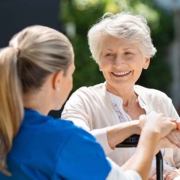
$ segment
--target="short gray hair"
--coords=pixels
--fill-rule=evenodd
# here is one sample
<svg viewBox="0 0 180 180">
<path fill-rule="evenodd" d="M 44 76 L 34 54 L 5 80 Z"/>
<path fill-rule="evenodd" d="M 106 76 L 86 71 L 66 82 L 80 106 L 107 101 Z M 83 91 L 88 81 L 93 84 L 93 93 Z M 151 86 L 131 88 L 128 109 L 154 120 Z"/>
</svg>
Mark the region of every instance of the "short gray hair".
<svg viewBox="0 0 180 180">
<path fill-rule="evenodd" d="M 98 63 L 101 53 L 101 46 L 102 40 L 105 35 L 109 35 L 115 37 L 124 39 L 130 42 L 137 42 L 139 43 L 139 47 L 142 53 L 145 57 L 153 57 L 157 51 L 152 42 L 150 34 L 150 29 L 145 18 L 142 16 L 138 15 L 134 15 L 131 13 L 127 12 L 123 12 L 115 15 L 110 14 L 107 18 L 107 14 L 104 15 L 100 20 L 100 21 L 91 27 L 88 33 L 88 40 L 89 46 L 92 56 L 95 60 Z"/>
</svg>

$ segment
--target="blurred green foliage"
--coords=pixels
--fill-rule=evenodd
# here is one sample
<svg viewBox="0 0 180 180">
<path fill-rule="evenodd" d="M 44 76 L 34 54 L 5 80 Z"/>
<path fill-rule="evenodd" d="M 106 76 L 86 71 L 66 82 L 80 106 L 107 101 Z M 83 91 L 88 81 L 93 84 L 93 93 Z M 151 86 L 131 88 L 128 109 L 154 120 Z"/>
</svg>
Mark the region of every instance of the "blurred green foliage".
<svg viewBox="0 0 180 180">
<path fill-rule="evenodd" d="M 73 45 L 75 53 L 75 60 L 76 70 L 74 74 L 74 90 L 82 86 L 88 86 L 104 82 L 104 79 L 102 74 L 99 70 L 98 66 L 95 62 L 91 57 L 90 52 L 88 46 L 87 37 L 87 33 L 90 27 L 102 17 L 104 13 L 109 12 L 116 13 L 124 11 L 129 11 L 134 13 L 143 15 L 146 18 L 151 29 L 153 42 L 158 51 L 155 57 L 151 60 L 151 64 L 149 68 L 143 72 L 140 78 L 137 83 L 138 84 L 151 88 L 155 88 L 163 91 L 168 93 L 168 86 L 171 81 L 171 74 L 170 69 L 165 61 L 165 57 L 167 56 L 167 48 L 169 44 L 172 40 L 173 28 L 172 15 L 164 12 L 160 9 L 150 0 L 85 0 L 63 0 L 60 5 L 61 11 L 60 18 L 64 25 L 64 31 L 69 23 L 75 27 L 75 36 L 71 36 L 67 33 Z"/>
</svg>

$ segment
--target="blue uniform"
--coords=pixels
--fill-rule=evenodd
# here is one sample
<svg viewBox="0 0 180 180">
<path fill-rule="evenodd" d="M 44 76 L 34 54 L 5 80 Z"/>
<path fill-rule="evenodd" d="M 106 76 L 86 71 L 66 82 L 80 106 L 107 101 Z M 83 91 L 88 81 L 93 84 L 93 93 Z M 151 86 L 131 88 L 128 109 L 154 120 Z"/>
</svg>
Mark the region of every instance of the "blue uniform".
<svg viewBox="0 0 180 180">
<path fill-rule="evenodd" d="M 12 173 L 12 177 L 8 177 L 0 172 L 0 180 L 58 180 L 62 179 L 85 180 L 105 180 L 111 170 L 111 166 L 107 160 L 106 160 L 104 152 L 100 145 L 96 142 L 94 137 L 87 132 L 73 125 L 72 122 L 53 118 L 49 116 L 44 116 L 33 110 L 25 109 L 25 113 L 23 121 L 20 130 L 18 134 L 15 138 L 13 142 L 12 150 L 8 155 L 7 160 L 8 170 Z"/>
</svg>

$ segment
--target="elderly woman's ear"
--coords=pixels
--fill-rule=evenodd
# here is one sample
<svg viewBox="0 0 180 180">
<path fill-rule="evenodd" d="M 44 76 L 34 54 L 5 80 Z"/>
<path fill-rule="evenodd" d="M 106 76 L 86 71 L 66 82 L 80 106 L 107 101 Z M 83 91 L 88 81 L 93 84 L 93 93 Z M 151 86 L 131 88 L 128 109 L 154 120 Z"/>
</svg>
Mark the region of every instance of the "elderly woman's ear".
<svg viewBox="0 0 180 180">
<path fill-rule="evenodd" d="M 149 67 L 150 61 L 150 57 L 146 58 L 145 59 L 145 63 L 143 67 L 143 69 L 147 69 Z"/>
</svg>

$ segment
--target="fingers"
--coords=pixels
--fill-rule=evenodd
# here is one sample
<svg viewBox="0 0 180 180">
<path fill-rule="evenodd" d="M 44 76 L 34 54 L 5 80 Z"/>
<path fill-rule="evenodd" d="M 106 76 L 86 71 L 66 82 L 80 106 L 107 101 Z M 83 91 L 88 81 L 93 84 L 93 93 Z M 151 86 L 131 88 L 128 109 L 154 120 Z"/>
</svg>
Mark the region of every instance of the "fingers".
<svg viewBox="0 0 180 180">
<path fill-rule="evenodd" d="M 175 180 L 173 179 L 179 176 L 179 173 L 174 170 L 164 170 L 163 176 L 165 180 Z"/>
<path fill-rule="evenodd" d="M 178 129 L 180 132 L 180 121 L 179 121 L 172 119 L 171 121 L 175 123 L 176 123 L 177 127 L 177 131 Z"/>
<path fill-rule="evenodd" d="M 142 115 L 140 115 L 139 119 L 140 123 L 139 124 L 141 129 L 144 127 L 146 119 L 146 115 L 144 114 Z"/>
<path fill-rule="evenodd" d="M 176 130 L 174 130 L 170 132 L 167 136 L 168 140 L 172 143 L 176 145 L 178 147 L 180 147 L 180 131 Z"/>
<path fill-rule="evenodd" d="M 177 123 L 176 121 L 171 119 L 172 118 L 167 118 L 161 113 L 157 113 L 153 111 L 147 115 L 141 115 L 139 118 L 139 124 L 141 129 L 144 128 L 151 131 L 152 132 L 158 133 L 160 138 L 164 137 L 172 131 L 172 130 L 177 128 Z M 178 123 L 180 129 L 180 122 L 179 124 Z M 174 141 L 173 143 L 175 143 Z"/>
<path fill-rule="evenodd" d="M 169 120 L 175 124 L 173 125 L 177 127 L 175 129 L 179 130 L 178 129 L 178 125 L 180 129 L 180 125 L 177 120 L 169 118 L 171 119 Z"/>
<path fill-rule="evenodd" d="M 161 138 L 157 146 L 156 147 L 155 153 L 157 154 L 158 153 L 160 149 L 165 148 L 177 148 L 177 146 L 169 141 L 166 137 L 162 138 Z"/>
<path fill-rule="evenodd" d="M 171 177 L 168 176 L 171 174 L 171 170 L 164 170 L 163 173 L 163 179 L 166 180 Z"/>
<path fill-rule="evenodd" d="M 142 115 L 140 115 L 139 120 L 144 120 L 146 117 L 146 115 L 144 114 Z"/>
<path fill-rule="evenodd" d="M 177 129 L 177 120 L 173 119 L 169 117 L 166 117 L 167 120 L 170 121 L 171 125 L 172 123 L 173 129 Z"/>
<path fill-rule="evenodd" d="M 173 180 L 177 177 L 179 177 L 179 173 L 175 170 L 164 170 L 163 173 L 163 179 L 166 180 Z M 150 176 L 148 180 L 156 180 L 156 172 L 152 172 L 154 173 L 151 175 L 151 178 Z"/>
<path fill-rule="evenodd" d="M 179 130 L 180 132 L 180 121 L 179 121 L 175 123 L 177 124 L 177 130 Z"/>
<path fill-rule="evenodd" d="M 159 144 L 158 144 L 160 149 L 163 148 L 177 148 L 177 146 L 171 142 L 170 142 L 168 138 L 164 137 L 165 138 L 161 138 L 159 142 Z"/>
</svg>

